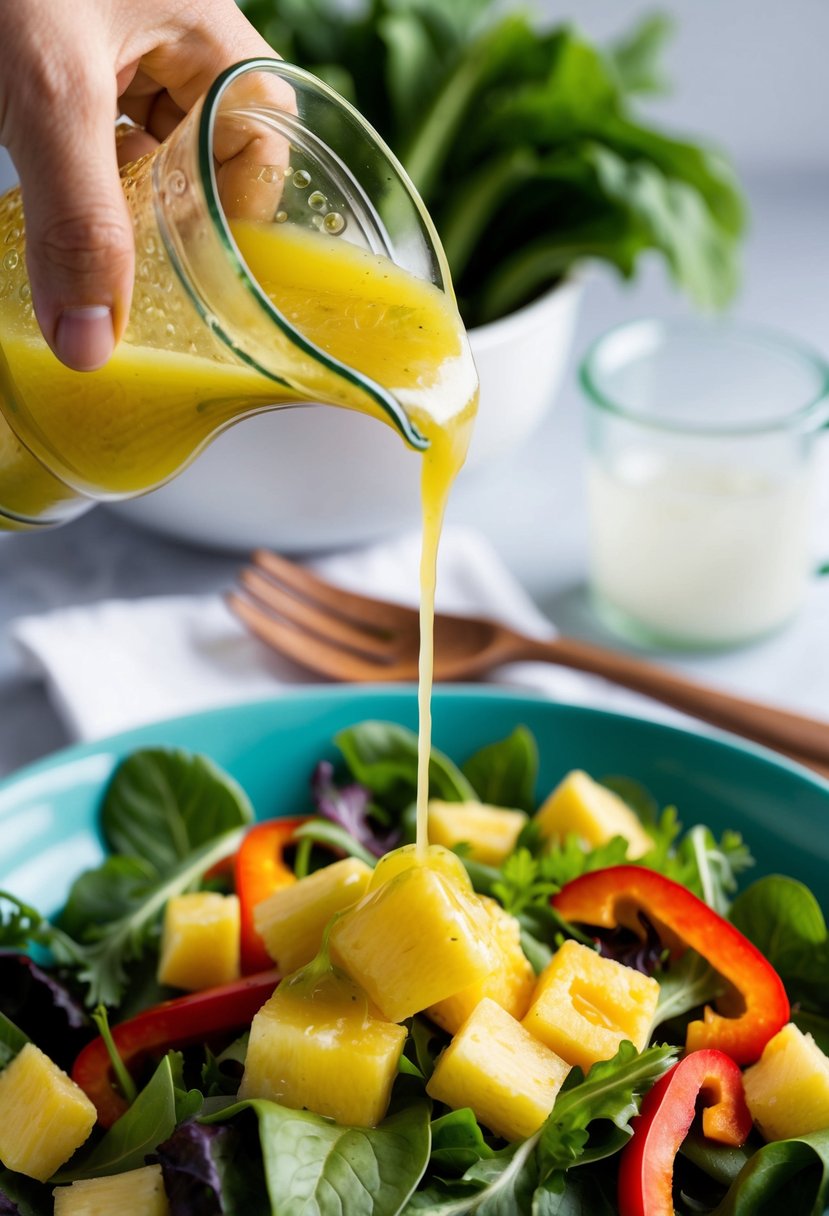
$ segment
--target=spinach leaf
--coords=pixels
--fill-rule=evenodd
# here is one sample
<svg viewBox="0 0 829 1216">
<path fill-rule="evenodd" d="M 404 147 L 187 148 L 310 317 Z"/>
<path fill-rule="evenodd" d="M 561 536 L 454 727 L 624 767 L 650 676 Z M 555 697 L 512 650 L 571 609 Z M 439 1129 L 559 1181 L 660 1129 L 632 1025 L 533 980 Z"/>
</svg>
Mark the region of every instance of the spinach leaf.
<svg viewBox="0 0 829 1216">
<path fill-rule="evenodd" d="M 116 770 L 104 796 L 101 814 L 102 831 L 113 853 L 145 859 L 158 873 L 163 873 L 204 844 L 231 829 L 252 822 L 254 816 L 250 801 L 238 783 L 207 758 L 178 749 L 141 749 L 127 757 Z"/>
<path fill-rule="evenodd" d="M 526 727 L 518 726 L 508 738 L 484 747 L 467 760 L 462 769 L 464 775 L 474 788 L 480 801 L 499 807 L 516 808 L 531 814 L 535 808 L 535 789 L 538 771 L 538 750 L 534 737 Z"/>
<path fill-rule="evenodd" d="M 351 1216 L 392 1216 L 401 1211 L 423 1175 L 429 1159 L 430 1141 L 429 1106 L 421 1102 L 387 1118 L 375 1129 L 343 1127 L 307 1111 L 290 1110 L 267 1100 L 248 1100 L 203 1120 L 208 1124 L 225 1121 L 248 1109 L 257 1116 L 268 1192 L 273 1211 L 301 1211 L 306 1216 L 339 1216 L 346 1211 Z"/>
<path fill-rule="evenodd" d="M 390 143 L 422 194 L 443 239 L 466 325 L 477 325 L 523 305 L 589 259 L 602 259 L 627 277 L 635 273 L 640 259 L 655 250 L 679 283 L 699 303 L 724 303 L 737 282 L 744 207 L 734 177 L 724 160 L 706 148 L 667 136 L 639 119 L 634 105 L 640 95 L 662 89 L 664 81 L 660 59 L 671 25 L 665 17 L 651 16 L 604 51 L 569 26 L 537 28 L 524 13 L 506 12 L 491 0 L 378 0 L 342 6 L 330 0 L 241 0 L 242 7 L 267 39 L 290 59 L 316 72 L 346 94 Z"/>
<path fill-rule="evenodd" d="M 684 1139 L 679 1150 L 681 1155 L 721 1186 L 728 1187 L 732 1185 L 755 1151 L 754 1147 L 747 1145 L 736 1147 L 720 1144 L 703 1136 L 699 1131 L 693 1130 Z"/>
<path fill-rule="evenodd" d="M 662 70 L 661 57 L 666 44 L 674 30 L 674 20 L 665 13 L 657 12 L 646 16 L 630 31 L 617 40 L 609 49 L 609 56 L 622 90 L 629 96 L 635 93 L 655 94 L 667 91 L 667 82 Z"/>
<path fill-rule="evenodd" d="M 81 942 L 100 933 L 100 927 L 129 914 L 142 900 L 159 875 L 151 864 L 139 857 L 115 855 L 106 858 L 98 867 L 84 872 L 74 881 L 59 919 L 60 928 Z"/>
<path fill-rule="evenodd" d="M 790 1216 L 823 1216 L 829 1202 L 829 1129 L 812 1134 L 768 1144 L 756 1152 L 747 1163 L 712 1216 L 777 1216 L 783 1210 Z"/>
<path fill-rule="evenodd" d="M 478 1161 L 493 1156 L 493 1150 L 486 1142 L 473 1112 L 467 1108 L 453 1111 L 431 1122 L 432 1141 L 430 1165 L 440 1176 L 462 1174 Z"/>
<path fill-rule="evenodd" d="M 129 1108 L 87 1155 L 80 1160 L 74 1160 L 54 1178 L 54 1182 L 63 1183 L 121 1173 L 144 1165 L 146 1156 L 173 1134 L 179 1116 L 190 1117 L 201 1102 L 201 1095 L 194 1090 L 182 1109 L 181 1098 L 176 1094 L 175 1073 L 179 1066 L 174 1053 L 169 1053 L 160 1063 L 151 1079 Z"/>
<path fill-rule="evenodd" d="M 533 1194 L 538 1183 L 538 1166 L 535 1152 L 538 1139 L 539 1134 L 479 1160 L 465 1172 L 461 1179 L 448 1183 L 438 1180 L 412 1196 L 405 1212 L 416 1212 L 424 1216 L 459 1216 L 466 1213 L 476 1213 L 480 1216 L 514 1216 L 517 1212 L 532 1211 Z"/>
<path fill-rule="evenodd" d="M 417 777 L 418 740 L 415 733 L 398 724 L 369 720 L 342 731 L 335 737 L 335 741 L 355 779 L 370 790 L 382 804 L 393 810 L 402 811 L 411 803 L 416 793 Z M 475 792 L 467 779 L 452 761 L 440 751 L 432 749 L 429 767 L 430 796 L 446 801 L 477 801 Z"/>
<path fill-rule="evenodd" d="M 4 1069 L 17 1055 L 30 1040 L 22 1030 L 4 1014 L 0 1011 L 0 1070 Z"/>
<path fill-rule="evenodd" d="M 730 913 L 732 923 L 760 949 L 780 975 L 791 999 L 812 1006 L 817 1013 L 823 1011 L 829 1003 L 829 933 L 819 904 L 809 889 L 795 879 L 772 874 L 758 880 L 735 900 Z"/>
</svg>

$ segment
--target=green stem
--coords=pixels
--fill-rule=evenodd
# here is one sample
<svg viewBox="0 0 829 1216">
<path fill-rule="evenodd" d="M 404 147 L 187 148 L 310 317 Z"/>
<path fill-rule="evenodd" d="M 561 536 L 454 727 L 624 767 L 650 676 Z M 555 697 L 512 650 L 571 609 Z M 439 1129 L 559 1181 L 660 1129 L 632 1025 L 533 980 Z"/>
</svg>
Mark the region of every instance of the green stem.
<svg viewBox="0 0 829 1216">
<path fill-rule="evenodd" d="M 91 1015 L 105 1044 L 115 1076 L 124 1098 L 131 1105 L 135 1101 L 138 1092 L 133 1079 L 122 1059 L 113 1039 L 109 1025 L 106 1007 L 100 1004 Z"/>
</svg>

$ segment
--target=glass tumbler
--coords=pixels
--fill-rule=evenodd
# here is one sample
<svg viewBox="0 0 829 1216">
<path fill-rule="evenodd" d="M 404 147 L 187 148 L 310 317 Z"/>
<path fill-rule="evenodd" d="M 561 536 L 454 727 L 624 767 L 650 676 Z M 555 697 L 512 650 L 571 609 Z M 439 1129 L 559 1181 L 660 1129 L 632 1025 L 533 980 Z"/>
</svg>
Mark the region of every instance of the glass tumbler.
<svg viewBox="0 0 829 1216">
<path fill-rule="evenodd" d="M 787 338 L 735 324 L 641 320 L 613 329 L 594 344 L 582 363 L 581 380 L 588 402 L 588 486 L 591 596 L 600 619 L 612 630 L 635 643 L 657 648 L 714 649 L 749 642 L 777 629 L 793 616 L 801 603 L 814 565 L 811 542 L 814 440 L 829 414 L 829 367 L 822 358 Z"/>
</svg>

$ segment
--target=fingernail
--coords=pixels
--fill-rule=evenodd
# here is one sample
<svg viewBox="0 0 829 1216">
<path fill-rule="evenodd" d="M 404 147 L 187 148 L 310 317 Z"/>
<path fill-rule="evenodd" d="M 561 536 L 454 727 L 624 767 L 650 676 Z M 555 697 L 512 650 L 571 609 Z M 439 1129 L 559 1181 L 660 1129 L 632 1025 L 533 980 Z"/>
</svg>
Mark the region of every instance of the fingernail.
<svg viewBox="0 0 829 1216">
<path fill-rule="evenodd" d="M 93 306 L 66 308 L 59 317 L 55 334 L 55 346 L 57 355 L 64 364 L 78 371 L 92 371 L 104 366 L 114 351 L 114 336 L 112 314 L 108 306 Z"/>
</svg>

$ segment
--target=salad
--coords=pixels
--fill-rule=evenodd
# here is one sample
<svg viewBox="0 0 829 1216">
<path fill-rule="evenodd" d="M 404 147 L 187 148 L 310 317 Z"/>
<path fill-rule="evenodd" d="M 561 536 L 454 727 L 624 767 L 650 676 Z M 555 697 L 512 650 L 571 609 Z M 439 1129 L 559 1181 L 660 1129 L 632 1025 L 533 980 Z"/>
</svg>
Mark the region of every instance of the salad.
<svg viewBox="0 0 829 1216">
<path fill-rule="evenodd" d="M 458 764 L 436 750 L 430 760 L 429 848 L 413 844 L 417 737 L 396 724 L 368 720 L 337 735 L 341 765 L 321 762 L 309 777 L 308 805 L 259 824 L 243 789 L 203 756 L 163 748 L 136 752 L 120 763 L 101 802 L 100 829 L 111 852 L 99 866 L 76 877 L 62 912 L 50 922 L 10 892 L 0 892 L 0 1213 L 33 1216 L 395 1215 L 568 1216 L 756 1216 L 786 1209 L 788 1216 L 822 1216 L 829 1206 L 829 934 L 816 896 L 793 878 L 767 875 L 749 884 L 750 850 L 737 834 L 681 825 L 675 808 L 659 809 L 635 781 L 570 772 L 537 803 L 537 744 L 524 726 Z"/>
</svg>

